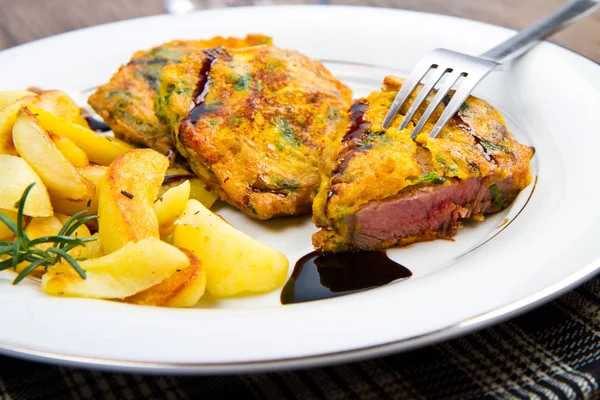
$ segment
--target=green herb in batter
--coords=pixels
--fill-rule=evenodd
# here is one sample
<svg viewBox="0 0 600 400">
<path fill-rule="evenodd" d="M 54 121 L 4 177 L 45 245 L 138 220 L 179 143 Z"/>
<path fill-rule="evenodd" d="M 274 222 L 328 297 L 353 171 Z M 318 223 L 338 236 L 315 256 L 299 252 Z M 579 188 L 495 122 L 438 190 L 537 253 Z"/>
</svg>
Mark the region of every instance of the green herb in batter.
<svg viewBox="0 0 600 400">
<path fill-rule="evenodd" d="M 435 171 L 431 173 L 419 176 L 418 181 L 421 182 L 426 182 L 436 184 L 443 184 L 446 180 L 446 178 L 442 177 L 439 176 Z"/>
<path fill-rule="evenodd" d="M 295 147 L 299 147 L 303 144 L 296 131 L 289 123 L 285 118 L 277 117 L 275 121 L 275 125 L 277 129 L 281 134 L 286 141 Z"/>
<path fill-rule="evenodd" d="M 490 191 L 493 197 L 495 203 L 501 210 L 504 206 L 504 205 L 502 197 L 498 188 L 494 183 L 490 187 Z"/>
<path fill-rule="evenodd" d="M 497 151 L 501 151 L 506 153 L 510 153 L 510 149 L 505 146 L 498 144 L 485 140 L 481 140 L 481 144 L 486 150 L 491 151 L 495 150 Z"/>
</svg>

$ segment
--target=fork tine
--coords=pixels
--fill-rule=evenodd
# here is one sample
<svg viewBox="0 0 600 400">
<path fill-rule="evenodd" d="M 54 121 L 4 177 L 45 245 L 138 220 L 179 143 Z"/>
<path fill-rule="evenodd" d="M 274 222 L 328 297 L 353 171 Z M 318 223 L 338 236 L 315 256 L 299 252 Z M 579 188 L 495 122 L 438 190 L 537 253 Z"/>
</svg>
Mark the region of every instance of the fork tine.
<svg viewBox="0 0 600 400">
<path fill-rule="evenodd" d="M 455 70 L 446 76 L 446 80 L 442 86 L 438 89 L 437 93 L 427 108 L 412 132 L 410 137 L 413 139 L 419 134 L 422 129 L 433 113 L 456 82 L 460 77 L 462 73 Z"/>
<path fill-rule="evenodd" d="M 405 101 L 415 89 L 421 80 L 433 66 L 432 63 L 424 59 L 419 62 L 405 81 L 393 102 L 385 118 L 382 126 L 386 129 L 390 124 L 395 116 L 398 112 Z"/>
<path fill-rule="evenodd" d="M 491 70 L 487 70 L 479 73 L 470 73 L 460 85 L 433 128 L 430 134 L 430 138 L 436 138 L 446 124 L 455 114 L 468 97 L 474 88 Z"/>
<path fill-rule="evenodd" d="M 398 129 L 401 130 L 405 128 L 421 105 L 426 98 L 443 76 L 443 75 L 452 70 L 450 69 L 439 65 L 433 72 L 430 80 L 420 91 L 418 95 L 405 115 Z"/>
</svg>

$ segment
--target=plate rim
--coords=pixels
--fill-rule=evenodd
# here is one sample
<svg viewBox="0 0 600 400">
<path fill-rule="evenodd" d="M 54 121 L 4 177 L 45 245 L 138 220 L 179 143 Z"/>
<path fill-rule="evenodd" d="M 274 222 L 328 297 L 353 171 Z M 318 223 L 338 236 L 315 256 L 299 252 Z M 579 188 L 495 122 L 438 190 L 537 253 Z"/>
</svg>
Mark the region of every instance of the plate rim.
<svg viewBox="0 0 600 400">
<path fill-rule="evenodd" d="M 600 268 L 600 254 L 596 259 L 566 277 L 543 289 L 513 302 L 436 330 L 376 345 L 304 356 L 256 361 L 224 362 L 187 362 L 135 361 L 61 354 L 55 352 L 31 349 L 24 346 L 16 346 L 0 343 L 0 355 L 15 357 L 28 360 L 72 367 L 105 370 L 116 372 L 134 372 L 148 374 L 186 374 L 215 375 L 262 372 L 280 370 L 319 367 L 345 362 L 353 362 L 419 348 L 467 334 L 515 317 L 552 300 L 594 277 Z M 339 8 L 392 10 L 396 12 L 421 14 L 459 21 L 466 21 L 488 27 L 499 28 L 508 33 L 515 33 L 516 30 L 493 24 L 461 17 L 415 10 L 396 8 L 349 5 L 331 5 L 290 4 L 280 5 L 231 7 L 223 7 L 215 10 L 235 9 L 239 10 L 262 8 Z M 153 19 L 168 19 L 175 16 L 170 14 L 160 14 L 111 22 L 82 28 L 39 39 L 0 51 L 0 56 L 23 50 L 30 45 L 77 33 L 140 20 Z M 591 63 L 594 68 L 600 67 L 600 63 L 562 45 L 544 40 L 544 43 L 567 52 L 580 59 Z M 189 14 L 196 14 L 216 9 L 198 9 Z M 389 66 L 378 66 L 384 68 L 393 68 Z"/>
</svg>

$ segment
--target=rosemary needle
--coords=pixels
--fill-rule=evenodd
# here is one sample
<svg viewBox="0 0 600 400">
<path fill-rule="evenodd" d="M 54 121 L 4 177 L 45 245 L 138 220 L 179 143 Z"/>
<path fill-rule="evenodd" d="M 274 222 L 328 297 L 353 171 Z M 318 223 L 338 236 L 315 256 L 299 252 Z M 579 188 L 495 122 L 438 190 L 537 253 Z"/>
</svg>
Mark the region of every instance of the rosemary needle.
<svg viewBox="0 0 600 400">
<path fill-rule="evenodd" d="M 0 211 L 0 222 L 4 223 L 15 235 L 15 239 L 11 242 L 7 241 L 0 241 L 0 256 L 9 255 L 10 257 L 0 262 L 0 271 L 12 268 L 16 271 L 18 265 L 22 262 L 31 262 L 16 277 L 12 284 L 17 284 L 39 267 L 47 268 L 59 262 L 63 259 L 85 280 L 86 273 L 77 262 L 84 258 L 73 258 L 68 252 L 77 246 L 84 246 L 88 242 L 97 240 L 93 237 L 79 238 L 71 236 L 78 228 L 90 220 L 98 218 L 97 216 L 88 216 L 81 218 L 87 211 L 85 210 L 77 213 L 68 219 L 57 235 L 41 237 L 31 240 L 24 230 L 24 208 L 28 196 L 35 183 L 32 183 L 26 188 L 18 202 L 18 210 L 16 223 Z M 50 247 L 43 249 L 35 246 L 47 243 L 52 243 Z"/>
</svg>

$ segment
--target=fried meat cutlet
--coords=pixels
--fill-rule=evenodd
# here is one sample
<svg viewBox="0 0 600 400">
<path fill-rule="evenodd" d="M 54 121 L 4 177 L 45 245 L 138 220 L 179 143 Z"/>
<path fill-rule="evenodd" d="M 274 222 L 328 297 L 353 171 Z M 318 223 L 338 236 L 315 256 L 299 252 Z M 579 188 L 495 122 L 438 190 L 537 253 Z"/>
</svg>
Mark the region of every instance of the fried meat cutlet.
<svg viewBox="0 0 600 400">
<path fill-rule="evenodd" d="M 486 102 L 473 96 L 469 98 L 437 138 L 432 139 L 428 136 L 445 105 L 440 106 L 421 133 L 413 140 L 409 139 L 413 128 L 427 106 L 431 97 L 404 130 L 398 132 L 398 127 L 417 92 L 403 108 L 387 130 L 382 127 L 383 120 L 403 82 L 400 78 L 390 76 L 385 79 L 382 89 L 362 98 L 352 106 L 349 123 L 345 132 L 328 146 L 321 168 L 323 179 L 313 205 L 313 220 L 321 230 L 313 235 L 313 244 L 317 249 L 328 252 L 378 249 L 438 238 L 448 238 L 456 233 L 462 220 L 470 219 L 481 220 L 484 214 L 496 212 L 508 206 L 516 196 L 531 180 L 530 161 L 534 153 L 533 148 L 521 144 L 508 132 L 501 114 Z"/>
<path fill-rule="evenodd" d="M 320 181 L 318 166 L 325 139 L 336 136 L 346 126 L 347 110 L 351 101 L 351 90 L 339 81 L 320 63 L 292 50 L 285 50 L 272 46 L 256 46 L 242 49 L 214 49 L 192 54 L 180 63 L 165 67 L 161 76 L 159 90 L 155 102 L 156 114 L 170 126 L 177 149 L 187 160 L 194 171 L 222 198 L 252 217 L 266 219 L 277 216 L 299 215 L 310 212 L 311 204 Z"/>
<path fill-rule="evenodd" d="M 220 46 L 231 48 L 247 47 L 264 44 L 271 44 L 271 38 L 261 35 L 249 35 L 242 39 L 217 37 L 207 40 L 172 41 L 153 48 L 149 50 L 136 52 L 128 63 L 120 67 L 107 84 L 100 86 L 93 95 L 89 97 L 88 103 L 104 120 L 111 128 L 115 136 L 135 145 L 152 148 L 166 155 L 173 155 L 173 146 L 170 133 L 167 129 L 155 115 L 153 105 L 162 69 L 167 65 L 175 64 L 191 53 L 205 49 Z"/>
</svg>

